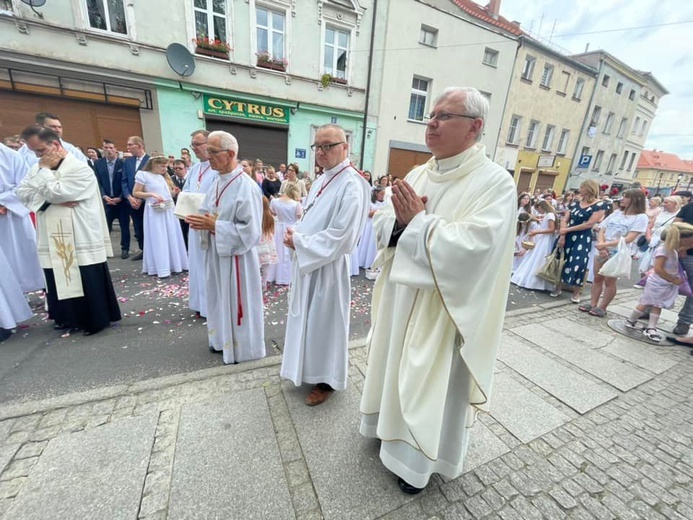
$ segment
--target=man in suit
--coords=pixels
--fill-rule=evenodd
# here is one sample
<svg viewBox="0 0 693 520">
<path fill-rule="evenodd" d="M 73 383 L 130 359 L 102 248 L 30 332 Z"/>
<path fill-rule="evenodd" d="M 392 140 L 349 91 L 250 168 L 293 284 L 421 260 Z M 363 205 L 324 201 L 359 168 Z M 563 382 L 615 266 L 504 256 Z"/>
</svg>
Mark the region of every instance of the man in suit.
<svg viewBox="0 0 693 520">
<path fill-rule="evenodd" d="M 142 260 L 143 256 L 144 232 L 144 204 L 142 199 L 135 198 L 132 194 L 135 182 L 135 176 L 138 171 L 145 166 L 149 159 L 149 155 L 146 153 L 144 141 L 140 136 L 133 136 L 128 138 L 126 147 L 131 156 L 124 160 L 122 180 L 122 190 L 124 198 L 129 202 L 130 208 L 130 215 L 132 218 L 135 236 L 137 240 L 140 251 L 132 257 L 132 261 Z"/>
<path fill-rule="evenodd" d="M 94 147 L 88 147 L 86 152 L 87 158 L 87 163 L 92 170 L 96 173 L 95 165 L 98 160 L 102 158 L 102 155 L 98 148 Z"/>
<path fill-rule="evenodd" d="M 172 168 L 174 173 L 171 177 L 174 184 L 182 192 L 186 182 L 188 172 L 185 161 L 182 159 L 177 159 L 173 161 L 173 166 Z M 189 224 L 182 219 L 179 220 L 186 248 L 187 250 L 188 246 Z M 173 197 L 177 202 L 177 193 Z"/>
<path fill-rule="evenodd" d="M 121 259 L 129 258 L 130 235 L 129 222 L 129 203 L 123 196 L 122 180 L 123 174 L 123 161 L 118 156 L 117 149 L 112 141 L 105 139 L 103 145 L 104 157 L 94 162 L 94 168 L 104 206 L 109 233 L 112 231 L 113 220 L 118 219 L 121 232 Z"/>
</svg>

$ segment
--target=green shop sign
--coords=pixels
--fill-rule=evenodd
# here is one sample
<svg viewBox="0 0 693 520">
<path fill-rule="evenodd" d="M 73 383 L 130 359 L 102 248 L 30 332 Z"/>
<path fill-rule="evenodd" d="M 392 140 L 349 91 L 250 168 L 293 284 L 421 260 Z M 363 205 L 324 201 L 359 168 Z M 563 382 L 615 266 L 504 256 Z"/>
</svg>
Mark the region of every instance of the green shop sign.
<svg viewBox="0 0 693 520">
<path fill-rule="evenodd" d="M 204 113 L 214 115 L 227 116 L 249 120 L 274 123 L 289 124 L 289 112 L 287 108 L 279 106 L 263 103 L 258 103 L 230 98 L 224 98 L 216 96 L 204 95 Z"/>
</svg>

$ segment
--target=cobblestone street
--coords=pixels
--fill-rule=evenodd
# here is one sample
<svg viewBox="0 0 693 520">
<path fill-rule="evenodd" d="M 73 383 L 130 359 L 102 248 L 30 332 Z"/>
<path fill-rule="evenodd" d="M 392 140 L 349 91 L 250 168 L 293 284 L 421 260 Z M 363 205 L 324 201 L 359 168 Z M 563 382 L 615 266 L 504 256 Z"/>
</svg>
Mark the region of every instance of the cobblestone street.
<svg viewBox="0 0 693 520">
<path fill-rule="evenodd" d="M 509 312 L 498 365 L 491 413 L 476 424 L 464 475 L 452 481 L 435 476 L 424 493 L 413 498 L 402 494 L 377 457 L 378 443 L 358 436 L 358 403 L 365 370 L 366 348 L 359 344 L 351 349 L 351 386 L 317 409 L 307 408 L 302 401 L 305 391 L 278 379 L 278 355 L 255 362 L 77 393 L 36 402 L 7 404 L 0 411 L 0 517 L 9 519 L 58 518 L 368 518 L 417 519 L 500 518 L 504 519 L 563 518 L 693 518 L 692 360 L 687 348 L 650 345 L 620 337 L 599 320 L 578 313 L 573 305 Z M 636 295 L 625 291 L 614 310 L 627 309 Z"/>
</svg>

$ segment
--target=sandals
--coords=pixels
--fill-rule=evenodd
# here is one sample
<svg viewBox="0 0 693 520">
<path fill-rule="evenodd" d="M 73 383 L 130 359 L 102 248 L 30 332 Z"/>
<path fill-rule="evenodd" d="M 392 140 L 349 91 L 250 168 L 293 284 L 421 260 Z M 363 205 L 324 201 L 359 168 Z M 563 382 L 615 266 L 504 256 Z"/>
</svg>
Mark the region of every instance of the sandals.
<svg viewBox="0 0 693 520">
<path fill-rule="evenodd" d="M 559 297 L 561 294 L 561 292 L 558 292 L 554 291 L 549 294 L 550 297 L 555 298 Z"/>
<path fill-rule="evenodd" d="M 592 316 L 603 318 L 606 314 L 606 311 L 598 307 L 593 307 L 587 312 Z"/>
<path fill-rule="evenodd" d="M 579 304 L 580 302 L 580 298 L 578 297 L 571 297 L 570 301 L 575 304 Z"/>
<path fill-rule="evenodd" d="M 629 319 L 626 319 L 625 322 L 625 326 L 628 328 L 635 329 L 639 328 L 637 326 L 638 322 L 637 320 L 633 321 Z"/>
<path fill-rule="evenodd" d="M 655 342 L 661 342 L 663 339 L 663 337 L 656 328 L 647 328 L 643 330 L 643 335 L 648 339 Z"/>
<path fill-rule="evenodd" d="M 582 312 L 589 312 L 593 307 L 589 304 L 583 304 L 578 306 L 578 310 Z"/>
</svg>

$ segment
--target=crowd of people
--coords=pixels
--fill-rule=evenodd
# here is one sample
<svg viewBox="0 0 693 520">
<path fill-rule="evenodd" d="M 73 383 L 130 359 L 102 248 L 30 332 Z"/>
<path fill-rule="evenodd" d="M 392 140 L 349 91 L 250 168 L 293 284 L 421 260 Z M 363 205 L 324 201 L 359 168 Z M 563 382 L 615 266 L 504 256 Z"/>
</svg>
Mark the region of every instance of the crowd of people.
<svg viewBox="0 0 693 520">
<path fill-rule="evenodd" d="M 313 144 L 317 166 L 310 176 L 293 164 L 273 166 L 239 158 L 240 145 L 233 135 L 222 131 L 195 130 L 179 157 L 148 153 L 142 137 L 131 136 L 122 155 L 109 139 L 83 153 L 62 139 L 62 124 L 56 115 L 42 112 L 11 147 L 0 145 L 0 265 L 16 275 L 0 278 L 0 325 L 5 333 L 32 315 L 23 294 L 44 289 L 50 318 L 56 329 L 95 334 L 121 318 L 107 263 L 114 220 L 119 220 L 121 259 L 130 258 L 130 226 L 140 249 L 131 258 L 142 261 L 142 274 L 164 278 L 188 270 L 189 308 L 207 319 L 207 346 L 229 364 L 265 357 L 263 294 L 269 284 L 289 285 L 287 318 L 280 376 L 298 385 L 310 384 L 304 403 L 317 406 L 347 386 L 351 276 L 363 269 L 375 279 L 367 371 L 360 408 L 362 436 L 380 439 L 380 460 L 397 476 L 400 489 L 409 495 L 421 492 L 434 472 L 453 479 L 461 473 L 476 412 L 487 410 L 510 282 L 558 297 L 566 286 L 581 311 L 603 318 L 616 291 L 615 279 L 600 272 L 621 246 L 642 248 L 641 271 L 647 275 L 643 297 L 627 323 L 634 327 L 646 311 L 650 321 L 642 334 L 657 342 L 657 319 L 684 281 L 678 254 L 693 245 L 693 207 L 677 197 L 647 201 L 642 189 L 626 190 L 618 201 L 606 200 L 595 181 L 584 181 L 576 193 L 517 194 L 511 175 L 488 159 L 481 141 L 489 102 L 476 88 L 452 87 L 438 96 L 426 121 L 426 143 L 433 156 L 402 180 L 358 171 L 350 162 L 345 130 L 335 124 L 318 127 Z M 559 254 L 565 259 L 558 283 L 550 284 L 536 274 L 546 260 Z M 678 333 L 685 335 L 693 320 L 693 293 L 679 316 Z M 680 254 L 684 272 L 693 276 L 693 255 Z M 585 281 L 592 281 L 589 303 L 579 301 Z"/>
</svg>

